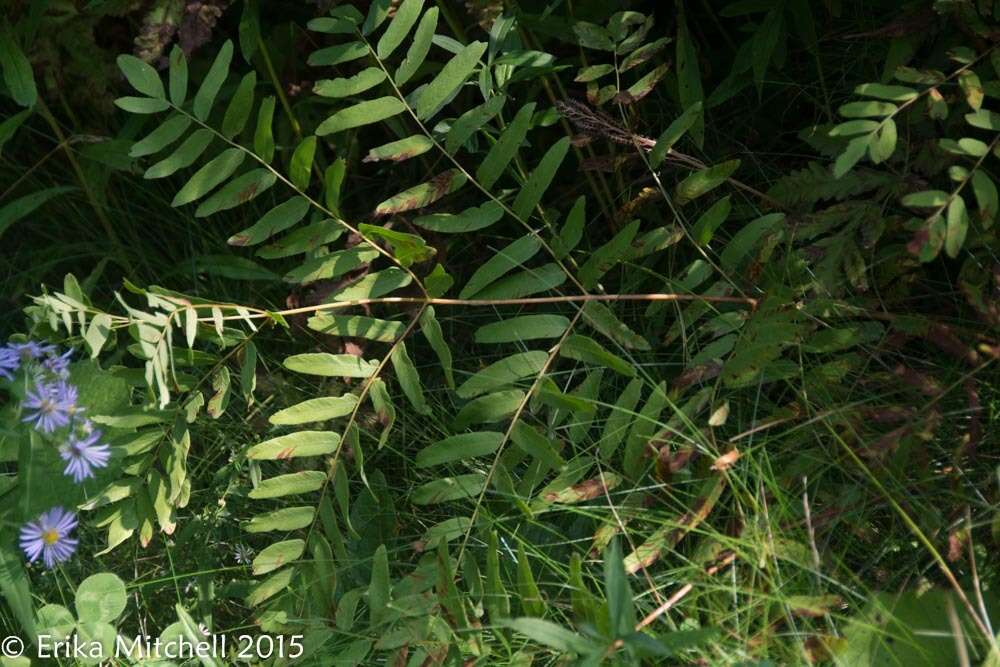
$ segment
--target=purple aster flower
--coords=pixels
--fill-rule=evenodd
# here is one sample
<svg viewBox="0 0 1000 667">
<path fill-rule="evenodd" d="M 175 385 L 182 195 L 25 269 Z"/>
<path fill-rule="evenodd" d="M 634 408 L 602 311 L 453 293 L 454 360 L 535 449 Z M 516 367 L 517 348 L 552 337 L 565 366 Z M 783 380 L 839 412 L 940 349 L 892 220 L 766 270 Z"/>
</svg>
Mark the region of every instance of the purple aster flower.
<svg viewBox="0 0 1000 667">
<path fill-rule="evenodd" d="M 8 347 L 14 351 L 23 361 L 27 361 L 40 358 L 44 355 L 55 351 L 55 346 L 48 344 L 42 344 L 35 341 L 29 341 L 25 343 L 8 343 Z"/>
<path fill-rule="evenodd" d="M 9 346 L 0 347 L 0 376 L 12 381 L 15 372 L 19 369 L 21 362 L 20 354 Z"/>
<path fill-rule="evenodd" d="M 60 449 L 60 456 L 67 464 L 64 470 L 64 474 L 73 478 L 76 483 L 80 483 L 85 479 L 94 477 L 94 469 L 106 467 L 111 455 L 111 451 L 108 445 L 100 443 L 101 431 L 93 429 L 88 420 L 83 427 L 84 434 L 81 438 L 74 434 L 70 436 L 68 440 Z"/>
<path fill-rule="evenodd" d="M 30 562 L 35 562 L 41 555 L 47 568 L 52 569 L 58 564 L 68 560 L 75 551 L 79 541 L 69 535 L 76 527 L 78 522 L 75 514 L 60 507 L 55 507 L 40 515 L 36 520 L 27 523 L 20 529 L 20 546 Z"/>
<path fill-rule="evenodd" d="M 42 366 L 51 373 L 61 378 L 67 378 L 69 374 L 69 367 L 70 359 L 73 353 L 72 348 L 61 355 L 54 350 L 48 353 L 42 362 Z"/>
<path fill-rule="evenodd" d="M 51 433 L 57 429 L 68 425 L 72 416 L 82 410 L 76 404 L 78 394 L 76 388 L 63 380 L 52 383 L 38 383 L 33 389 L 28 391 L 22 405 L 26 409 L 35 411 L 27 414 L 22 421 L 31 423 L 39 430 L 46 433 Z"/>
</svg>

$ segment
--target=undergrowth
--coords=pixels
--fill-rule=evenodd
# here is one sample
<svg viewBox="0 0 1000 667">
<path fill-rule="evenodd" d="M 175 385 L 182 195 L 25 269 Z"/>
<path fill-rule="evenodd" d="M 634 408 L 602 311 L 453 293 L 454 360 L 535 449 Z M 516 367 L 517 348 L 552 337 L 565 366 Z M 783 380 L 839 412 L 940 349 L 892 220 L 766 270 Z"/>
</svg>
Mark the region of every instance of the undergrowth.
<svg viewBox="0 0 1000 667">
<path fill-rule="evenodd" d="M 15 2 L 0 31 L 6 115 L 0 125 L 0 209 L 6 345 L 0 352 L 3 523 L 0 532 L 0 613 L 6 633 L 23 638 L 32 664 L 75 664 L 76 658 L 42 656 L 43 637 L 75 635 L 115 664 L 183 664 L 164 654 L 115 654 L 116 637 L 252 638 L 198 659 L 203 664 L 727 664 L 1000 664 L 995 628 L 997 481 L 995 428 L 1000 415 L 996 157 L 1000 155 L 999 5 L 986 1 L 844 2 L 840 1 L 441 3 L 382 0 L 283 7 L 247 0 L 237 3 L 95 3 L 63 12 L 37 2 Z"/>
</svg>

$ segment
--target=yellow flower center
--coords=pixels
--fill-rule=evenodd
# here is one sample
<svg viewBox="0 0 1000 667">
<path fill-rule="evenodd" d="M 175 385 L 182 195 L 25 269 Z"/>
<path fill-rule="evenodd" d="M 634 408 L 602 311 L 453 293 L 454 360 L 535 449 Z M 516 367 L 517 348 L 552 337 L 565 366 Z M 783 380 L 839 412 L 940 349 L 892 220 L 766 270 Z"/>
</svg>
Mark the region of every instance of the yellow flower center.
<svg viewBox="0 0 1000 667">
<path fill-rule="evenodd" d="M 60 538 L 59 532 L 55 529 L 51 529 L 44 532 L 42 536 L 42 540 L 46 545 L 50 545 L 54 544 L 58 542 Z"/>
</svg>

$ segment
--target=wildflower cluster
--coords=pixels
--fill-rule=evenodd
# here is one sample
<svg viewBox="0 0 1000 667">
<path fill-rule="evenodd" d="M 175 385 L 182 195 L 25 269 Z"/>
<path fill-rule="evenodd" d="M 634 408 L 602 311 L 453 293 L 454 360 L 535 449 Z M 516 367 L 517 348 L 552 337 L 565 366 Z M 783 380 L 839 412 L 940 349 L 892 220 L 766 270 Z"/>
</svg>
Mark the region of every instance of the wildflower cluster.
<svg viewBox="0 0 1000 667">
<path fill-rule="evenodd" d="M 110 446 L 101 442 L 102 433 L 83 415 L 84 409 L 79 403 L 79 390 L 69 381 L 72 350 L 61 353 L 55 345 L 29 341 L 24 343 L 10 342 L 0 348 L 0 377 L 12 381 L 21 373 L 28 388 L 21 403 L 21 420 L 48 438 L 57 440 L 60 458 L 65 462 L 64 474 L 78 483 L 95 476 L 95 470 L 107 466 L 111 456 Z M 76 514 L 61 507 L 54 507 L 23 526 L 20 532 L 20 546 L 31 563 L 41 557 L 49 569 L 69 559 L 76 549 L 77 540 L 69 535 L 77 525 Z"/>
</svg>

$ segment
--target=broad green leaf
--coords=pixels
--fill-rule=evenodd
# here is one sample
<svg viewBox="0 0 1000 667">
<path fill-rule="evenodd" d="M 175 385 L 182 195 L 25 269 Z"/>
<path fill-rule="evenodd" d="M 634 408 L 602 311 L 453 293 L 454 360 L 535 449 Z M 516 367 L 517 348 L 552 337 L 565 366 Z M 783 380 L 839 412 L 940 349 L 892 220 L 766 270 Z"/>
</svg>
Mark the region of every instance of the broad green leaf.
<svg viewBox="0 0 1000 667">
<path fill-rule="evenodd" d="M 894 113 L 899 109 L 896 105 L 888 102 L 870 101 L 859 101 L 845 104 L 838 109 L 838 113 L 845 118 L 858 118 L 883 117 Z"/>
<path fill-rule="evenodd" d="M 620 72 L 625 72 L 639 65 L 649 61 L 654 56 L 664 49 L 672 40 L 670 37 L 664 37 L 644 44 L 636 49 L 622 60 L 619 68 Z M 686 50 L 694 46 L 688 35 L 689 44 Z M 696 53 L 692 49 L 691 54 L 696 57 Z M 678 51 L 678 60 L 680 59 Z M 687 55 L 684 57 L 693 57 Z"/>
<path fill-rule="evenodd" d="M 457 168 L 442 172 L 429 181 L 410 188 L 382 202 L 375 208 L 374 215 L 379 216 L 389 215 L 425 207 L 456 191 L 464 185 L 467 179 L 464 173 Z"/>
<path fill-rule="evenodd" d="M 357 95 L 381 83 L 386 77 L 385 72 L 379 68 L 369 67 L 348 78 L 326 79 L 316 82 L 313 89 L 314 93 L 324 97 L 339 98 Z"/>
<path fill-rule="evenodd" d="M 377 251 L 365 245 L 361 245 L 310 259 L 300 266 L 286 274 L 282 280 L 291 283 L 308 283 L 340 276 L 374 260 L 379 255 Z"/>
<path fill-rule="evenodd" d="M 405 57 L 394 75 L 395 84 L 402 87 L 416 72 L 425 59 L 429 51 L 436 29 L 439 11 L 438 7 L 431 7 L 423 15 L 415 31 L 409 48 Z"/>
<path fill-rule="evenodd" d="M 395 344 L 390 355 L 390 360 L 393 366 L 397 379 L 404 393 L 416 412 L 423 415 L 429 415 L 431 410 L 424 396 L 419 374 L 408 354 L 404 341 L 400 341 Z"/>
<path fill-rule="evenodd" d="M 362 41 L 355 41 L 342 44 L 339 44 L 314 51 L 309 56 L 307 60 L 308 65 L 319 67 L 330 67 L 362 58 L 369 54 L 368 47 Z"/>
<path fill-rule="evenodd" d="M 945 219 L 939 214 L 934 214 L 926 222 L 923 227 L 918 230 L 907 247 L 911 253 L 918 256 L 921 262 L 930 262 L 937 257 L 943 245 L 946 234 L 946 226 Z"/>
<path fill-rule="evenodd" d="M 379 319 L 357 315 L 335 315 L 320 313 L 309 318 L 307 324 L 310 329 L 331 335 L 346 337 L 356 337 L 383 342 L 394 342 L 406 328 L 404 322 Z"/>
<path fill-rule="evenodd" d="M 594 65 L 581 68 L 574 79 L 574 82 L 584 83 L 588 83 L 604 76 L 614 71 L 614 66 L 609 64 L 602 64 L 600 65 Z M 624 70 L 624 65 L 622 69 Z"/>
<path fill-rule="evenodd" d="M 675 197 L 678 204 L 682 205 L 695 199 L 709 192 L 725 182 L 728 178 L 740 165 L 740 160 L 731 160 L 696 172 L 687 177 L 676 186 Z"/>
<path fill-rule="evenodd" d="M 577 246 L 583 235 L 583 231 L 586 223 L 586 216 L 585 212 L 586 200 L 585 196 L 580 196 L 576 200 L 553 243 L 553 248 L 555 259 L 563 259 Z"/>
<path fill-rule="evenodd" d="M 387 160 L 395 162 L 401 162 L 425 153 L 435 146 L 432 140 L 422 134 L 417 134 L 371 149 L 362 162 L 373 162 Z"/>
<path fill-rule="evenodd" d="M 71 612 L 63 606 L 54 604 L 46 604 L 37 611 L 39 634 L 46 634 L 57 637 L 69 636 L 74 630 L 76 620 Z M 10 667 L 14 667 L 19 663 L 14 663 Z"/>
<path fill-rule="evenodd" d="M 233 52 L 233 45 L 231 40 L 227 40 L 222 46 L 204 78 L 194 98 L 193 105 L 193 114 L 201 121 L 206 121 L 210 113 L 216 97 L 228 74 Z"/>
<path fill-rule="evenodd" d="M 139 97 L 126 96 L 114 100 L 114 104 L 120 108 L 130 113 L 137 114 L 152 114 L 164 111 L 170 108 L 170 104 L 166 100 L 157 98 Z"/>
<path fill-rule="evenodd" d="M 112 622 L 121 614 L 127 604 L 126 589 L 124 582 L 117 576 L 111 573 L 101 573 L 90 576 L 78 585 L 75 597 L 75 605 L 79 620 L 85 622 Z"/>
<path fill-rule="evenodd" d="M 423 0 L 403 0 L 396 10 L 391 22 L 377 43 L 376 52 L 380 59 L 387 59 L 403 41 L 419 17 L 423 6 Z"/>
<path fill-rule="evenodd" d="M 965 119 L 971 126 L 992 131 L 1000 131 L 1000 114 L 986 109 L 979 109 L 978 111 L 971 113 L 965 115 Z"/>
<path fill-rule="evenodd" d="M 388 392 L 384 381 L 380 378 L 376 378 L 371 384 L 369 396 L 379 422 L 382 426 L 382 431 L 379 440 L 379 448 L 383 447 L 387 441 L 395 421 L 396 415 L 396 411 Z"/>
<path fill-rule="evenodd" d="M 486 556 L 485 591 L 483 603 L 491 624 L 497 626 L 501 619 L 508 618 L 510 611 L 510 604 L 509 597 L 500 575 L 499 556 L 500 552 L 498 536 L 496 531 L 492 530 L 489 534 Z"/>
<path fill-rule="evenodd" d="M 320 124 L 315 133 L 319 137 L 345 130 L 378 122 L 399 114 L 406 110 L 406 105 L 397 98 L 388 96 L 358 103 L 335 113 Z"/>
<path fill-rule="evenodd" d="M 265 602 L 280 593 L 287 591 L 296 572 L 296 569 L 290 567 L 279 571 L 275 574 L 253 587 L 247 595 L 244 602 L 250 607 L 255 607 Z M 198 636 L 196 633 L 190 640 L 197 647 Z M 193 627 L 197 632 L 197 624 Z"/>
<path fill-rule="evenodd" d="M 293 539 L 272 544 L 261 551 L 254 559 L 252 563 L 252 571 L 254 575 L 261 575 L 278 569 L 290 562 L 297 560 L 305 550 L 305 541 L 301 539 Z"/>
<path fill-rule="evenodd" d="M 275 106 L 275 100 L 274 96 L 268 96 L 263 99 L 258 111 L 257 125 L 255 130 L 254 139 L 254 151 L 264 162 L 269 164 L 273 158 L 275 147 L 272 130 L 273 120 L 273 114 Z"/>
<path fill-rule="evenodd" d="M 970 107 L 975 111 L 979 111 L 981 107 L 984 97 L 983 87 L 981 81 L 976 73 L 971 69 L 967 69 L 960 72 L 958 76 L 958 81 L 961 88 Z"/>
<path fill-rule="evenodd" d="M 221 211 L 230 209 L 245 203 L 255 198 L 271 187 L 276 181 L 276 176 L 270 169 L 260 168 L 242 174 L 225 185 L 196 208 L 195 217 L 206 217 Z"/>
<path fill-rule="evenodd" d="M 324 202 L 327 208 L 335 214 L 333 215 L 339 215 L 341 191 L 342 186 L 346 173 L 346 162 L 345 158 L 341 157 L 333 161 L 333 163 L 325 170 L 323 182 L 324 186 Z"/>
<path fill-rule="evenodd" d="M 623 91 L 618 92 L 614 97 L 616 101 L 624 105 L 632 104 L 643 99 L 652 92 L 655 87 L 666 74 L 669 69 L 669 65 L 664 64 L 655 68 L 648 73 L 635 83 Z"/>
<path fill-rule="evenodd" d="M 560 356 L 586 363 L 608 368 L 627 377 L 633 377 L 637 374 L 634 365 L 622 358 L 607 351 L 606 347 L 591 338 L 577 334 L 573 334 L 566 339 L 559 350 Z"/>
<path fill-rule="evenodd" d="M 500 112 L 507 98 L 503 93 L 491 97 L 484 103 L 466 111 L 455 120 L 448 132 L 445 145 L 448 153 L 453 154 L 476 132 Z"/>
<path fill-rule="evenodd" d="M 919 208 L 938 208 L 948 205 L 950 195 L 946 192 L 939 190 L 929 190 L 908 194 L 901 199 L 904 206 Z"/>
<path fill-rule="evenodd" d="M 504 619 L 500 621 L 499 625 L 515 631 L 542 645 L 563 653 L 587 654 L 599 651 L 601 647 L 582 636 L 555 623 L 538 618 L 523 617 L 514 619 Z"/>
<path fill-rule="evenodd" d="M 28 108 L 10 116 L 0 122 L 0 154 L 6 144 L 16 133 L 21 126 L 32 114 L 32 109 Z"/>
<path fill-rule="evenodd" d="M 337 433 L 325 431 L 301 431 L 268 440 L 260 443 L 249 448 L 246 453 L 247 458 L 253 460 L 280 460 L 301 457 L 317 456 L 332 453 L 337 450 L 341 438 Z"/>
<path fill-rule="evenodd" d="M 829 136 L 833 137 L 842 136 L 851 136 L 861 134 L 867 134 L 873 132 L 879 128 L 881 122 L 866 119 L 860 120 L 851 120 L 834 126 L 829 132 Z"/>
<path fill-rule="evenodd" d="M 784 15 L 783 6 L 774 6 L 767 13 L 751 39 L 751 61 L 753 72 L 753 77 L 759 95 L 762 91 L 765 74 L 774 54 L 780 36 L 784 30 Z"/>
<path fill-rule="evenodd" d="M 969 224 L 969 220 L 964 199 L 959 195 L 954 195 L 949 203 L 947 213 L 947 223 L 944 246 L 946 254 L 952 258 L 957 257 L 964 243 Z"/>
<path fill-rule="evenodd" d="M 510 436 L 515 445 L 527 454 L 555 470 L 559 470 L 565 463 L 550 439 L 546 437 L 536 429 L 522 422 L 518 422 L 514 426 Z"/>
<path fill-rule="evenodd" d="M 549 263 L 535 269 L 529 269 L 506 276 L 492 283 L 474 295 L 478 299 L 515 299 L 529 296 L 556 288 L 566 280 L 567 276 L 563 268 L 555 263 Z"/>
<path fill-rule="evenodd" d="M 5 25 L 0 30 L 0 67 L 7 90 L 16 103 L 24 107 L 33 107 L 37 99 L 37 90 L 31 64 L 19 45 L 15 36 L 10 28 Z"/>
<path fill-rule="evenodd" d="M 166 95 L 162 82 L 159 75 L 154 68 L 142 60 L 130 54 L 122 54 L 117 57 L 116 63 L 131 86 L 139 92 L 149 97 L 165 99 Z"/>
<path fill-rule="evenodd" d="M 513 384 L 522 379 L 537 375 L 545 365 L 548 355 L 542 351 L 528 351 L 509 356 L 493 363 L 466 380 L 456 391 L 459 397 L 468 399 Z"/>
<path fill-rule="evenodd" d="M 395 3 L 391 0 L 373 0 L 370 4 L 368 12 L 361 27 L 361 31 L 363 35 L 368 35 L 372 33 L 388 18 Z"/>
<path fill-rule="evenodd" d="M 527 235 L 516 240 L 498 251 L 477 269 L 459 295 L 463 299 L 472 298 L 479 292 L 514 268 L 522 265 L 536 254 L 541 249 L 541 243 L 535 236 Z"/>
<path fill-rule="evenodd" d="M 446 477 L 429 482 L 418 487 L 412 491 L 411 502 L 417 505 L 429 505 L 476 497 L 481 493 L 485 485 L 485 476 L 481 473 L 472 473 L 453 477 Z"/>
<path fill-rule="evenodd" d="M 488 227 L 494 224 L 502 218 L 504 213 L 502 206 L 495 202 L 489 201 L 478 207 L 471 207 L 457 214 L 438 213 L 414 218 L 414 224 L 429 230 L 440 233 L 462 233 L 480 230 Z"/>
<path fill-rule="evenodd" d="M 171 206 L 178 207 L 197 200 L 209 192 L 232 175 L 243 162 L 245 154 L 241 149 L 233 147 L 225 150 L 198 170 L 184 185 L 171 202 Z"/>
<path fill-rule="evenodd" d="M 444 338 L 441 327 L 435 316 L 435 312 L 433 306 L 427 306 L 420 317 L 419 323 L 422 333 L 429 343 L 437 356 L 449 388 L 454 389 L 455 385 L 453 374 L 453 361 L 451 352 Z"/>
<path fill-rule="evenodd" d="M 244 3 L 238 27 L 238 35 L 241 55 L 248 64 L 252 63 L 252 59 L 258 48 L 258 42 L 261 38 L 260 11 L 259 0 L 248 0 Z"/>
<path fill-rule="evenodd" d="M 366 361 L 357 356 L 348 354 L 310 353 L 304 353 L 287 357 L 284 361 L 284 365 L 287 369 L 304 374 L 332 377 L 347 377 L 366 378 L 372 376 L 379 364 L 374 361 Z"/>
<path fill-rule="evenodd" d="M 564 137 L 558 141 L 547 151 L 538 165 L 528 178 L 518 194 L 513 204 L 512 209 L 517 216 L 526 220 L 541 200 L 542 196 L 551 183 L 569 148 L 570 142 L 569 137 Z"/>
<path fill-rule="evenodd" d="M 484 188 L 489 189 L 502 174 L 511 160 L 515 155 L 527 135 L 534 112 L 535 103 L 531 102 L 521 108 L 482 161 L 476 173 L 476 179 Z"/>
<path fill-rule="evenodd" d="M 167 120 L 145 137 L 132 145 L 129 151 L 129 157 L 142 157 L 156 153 L 180 138 L 190 126 L 190 118 L 178 113 Z"/>
<path fill-rule="evenodd" d="M 266 259 L 277 259 L 314 251 L 324 245 L 334 242 L 344 234 L 344 228 L 331 219 L 326 219 L 294 230 L 280 240 L 266 246 L 257 251 L 257 256 Z"/>
<path fill-rule="evenodd" d="M 633 632 L 636 621 L 632 594 L 624 567 L 622 552 L 618 541 L 614 540 L 604 555 L 604 576 L 609 626 L 616 637 L 625 637 Z M 608 489 L 612 485 L 607 483 Z"/>
<path fill-rule="evenodd" d="M 493 452 L 498 448 L 503 438 L 503 434 L 498 432 L 485 431 L 483 432 L 467 433 L 449 437 L 428 446 L 418 452 L 415 459 L 415 465 L 419 468 L 425 468 L 461 460 L 484 456 Z"/>
<path fill-rule="evenodd" d="M 595 301 L 584 304 L 583 311 L 584 321 L 594 329 L 623 347 L 629 349 L 647 350 L 651 349 L 648 341 L 631 329 L 623 322 L 605 305 Z"/>
<path fill-rule="evenodd" d="M 9 529 L 0 548 L 0 589 L 7 606 L 23 632 L 31 636 L 36 636 L 34 605 L 31 594 L 30 581 L 24 567 L 23 554 L 15 550 L 16 533 Z M 45 618 L 39 612 L 39 621 L 44 624 Z"/>
<path fill-rule="evenodd" d="M 472 73 L 487 47 L 485 42 L 475 41 L 466 46 L 445 65 L 433 80 L 424 87 L 416 99 L 415 110 L 417 117 L 422 120 L 426 120 L 435 114 L 448 100 Z"/>
<path fill-rule="evenodd" d="M 579 279 L 585 288 L 590 289 L 596 286 L 600 278 L 626 257 L 631 247 L 632 242 L 638 231 L 640 222 L 635 220 L 624 227 L 609 241 L 592 252 L 587 260 L 580 268 L 578 272 Z"/>
<path fill-rule="evenodd" d="M 996 186 L 988 175 L 978 168 L 972 173 L 971 183 L 979 211 L 978 217 L 985 228 L 989 228 L 995 219 L 1000 205 Z"/>
<path fill-rule="evenodd" d="M 358 19 L 353 16 L 345 16 L 327 16 L 315 18 L 308 21 L 307 28 L 312 31 L 330 34 L 336 34 L 355 35 L 360 24 L 364 19 L 363 15 Z M 333 10 L 340 9 L 358 11 L 352 5 L 341 5 Z"/>
<path fill-rule="evenodd" d="M 252 226 L 236 234 L 228 239 L 227 244 L 237 246 L 250 246 L 258 244 L 294 225 L 304 218 L 310 207 L 309 201 L 305 197 L 297 196 L 276 206 L 266 213 Z"/>
<path fill-rule="evenodd" d="M 393 255 L 402 267 L 408 267 L 416 263 L 426 261 L 432 258 L 437 250 L 428 244 L 419 236 L 404 232 L 400 232 L 386 227 L 382 227 L 361 223 L 358 228 L 360 232 L 368 238 L 374 238 L 383 240 L 390 246 Z"/>
<path fill-rule="evenodd" d="M 893 102 L 905 102 L 916 98 L 918 94 L 917 91 L 907 87 L 874 83 L 859 84 L 855 89 L 855 94 Z"/>
<path fill-rule="evenodd" d="M 254 89 L 256 85 L 256 72 L 251 71 L 242 78 L 227 108 L 222 121 L 221 132 L 226 138 L 231 139 L 239 134 L 244 128 L 252 110 L 254 95 Z"/>
<path fill-rule="evenodd" d="M 746 224 L 736 233 L 720 254 L 720 263 L 727 269 L 735 269 L 740 262 L 749 254 L 761 238 L 784 221 L 785 217 L 784 213 L 772 213 L 760 217 Z"/>
<path fill-rule="evenodd" d="M 608 30 L 595 24 L 583 21 L 577 21 L 573 24 L 572 29 L 579 44 L 586 48 L 605 51 L 614 51 L 615 45 L 613 40 Z"/>
<path fill-rule="evenodd" d="M 370 622 L 372 626 L 376 626 L 380 623 L 387 612 L 390 601 L 390 591 L 391 583 L 386 545 L 379 545 L 374 554 L 373 558 L 371 574 L 368 590 L 368 603 L 370 615 Z"/>
<path fill-rule="evenodd" d="M 552 315 L 540 314 L 516 317 L 486 325 L 476 330 L 474 339 L 478 343 L 502 343 L 551 338 L 559 338 L 566 331 L 570 322 L 568 318 L 560 315 Z"/>
<path fill-rule="evenodd" d="M 109 623 L 101 621 L 94 622 L 88 621 L 79 621 L 76 627 L 76 641 L 80 645 L 87 647 L 83 655 L 89 655 L 89 650 L 104 656 L 114 655 L 116 650 L 117 635 L 115 627 Z M 90 658 L 80 659 L 76 664 L 100 664 L 98 660 Z"/>
<path fill-rule="evenodd" d="M 638 475 L 645 464 L 650 440 L 659 428 L 659 419 L 662 412 L 671 403 L 667 394 L 665 382 L 660 382 L 652 391 L 648 399 L 639 412 L 626 439 L 623 464 L 626 475 Z"/>
<path fill-rule="evenodd" d="M 302 140 L 294 151 L 289 164 L 289 179 L 294 187 L 301 191 L 307 190 L 311 180 L 312 167 L 316 149 L 317 138 L 314 134 Z"/>
<path fill-rule="evenodd" d="M 329 298 L 334 301 L 348 301 L 378 298 L 410 284 L 412 280 L 411 275 L 400 269 L 393 267 L 374 273 L 369 274 L 356 282 L 332 294 Z"/>
<path fill-rule="evenodd" d="M 454 284 L 454 277 L 447 273 L 441 264 L 437 263 L 432 271 L 424 277 L 424 285 L 428 295 L 432 298 L 440 297 L 449 291 Z"/>
<path fill-rule="evenodd" d="M 264 514 L 252 517 L 243 529 L 250 533 L 256 533 L 278 531 L 285 532 L 311 526 L 315 513 L 314 507 L 309 506 L 283 508 Z"/>
<path fill-rule="evenodd" d="M 248 496 L 253 499 L 267 499 L 311 492 L 320 489 L 326 481 L 326 476 L 324 472 L 308 470 L 278 476 L 262 480 L 257 487 L 249 491 Z"/>
<path fill-rule="evenodd" d="M 619 396 L 607 417 L 599 444 L 600 455 L 602 460 L 608 460 L 617 448 L 624 442 L 628 431 L 635 417 L 635 409 L 641 396 L 643 383 L 642 379 L 637 377 L 629 382 Z"/>
<path fill-rule="evenodd" d="M 729 216 L 731 209 L 731 203 L 730 196 L 727 195 L 715 203 L 697 219 L 691 229 L 691 235 L 697 244 L 704 246 L 708 245 L 711 241 L 716 230 Z"/>
<path fill-rule="evenodd" d="M 663 161 L 672 149 L 673 145 L 701 119 L 703 119 L 703 104 L 699 101 L 686 108 L 682 114 L 676 118 L 658 138 L 649 156 L 650 166 L 655 169 L 659 168 Z"/>
<path fill-rule="evenodd" d="M 890 158 L 896 147 L 897 139 L 897 127 L 895 123 L 892 119 L 885 119 L 881 126 L 868 146 L 869 158 L 874 164 L 880 164 Z"/>
<path fill-rule="evenodd" d="M 517 567 L 517 585 L 518 597 L 522 611 L 525 615 L 541 617 L 545 614 L 546 606 L 536 582 L 530 561 L 525 551 L 523 542 L 519 542 L 518 546 Z"/>
<path fill-rule="evenodd" d="M 842 153 L 836 159 L 832 172 L 835 179 L 839 179 L 852 169 L 867 151 L 871 140 L 871 135 L 857 137 L 849 141 Z"/>
<path fill-rule="evenodd" d="M 57 186 L 39 190 L 9 202 L 0 207 L 0 236 L 15 223 L 29 215 L 47 202 L 61 195 L 76 189 L 70 186 Z"/>
<path fill-rule="evenodd" d="M 307 400 L 274 413 L 269 419 L 270 423 L 276 425 L 294 425 L 333 419 L 351 414 L 357 404 L 357 397 L 352 394 L 346 394 L 339 397 L 323 397 Z"/>
<path fill-rule="evenodd" d="M 453 429 L 457 431 L 463 430 L 472 424 L 492 423 L 505 419 L 515 412 L 525 397 L 525 392 L 518 390 L 506 390 L 481 396 L 464 405 L 452 422 Z"/>
<path fill-rule="evenodd" d="M 172 49 L 169 58 L 169 64 L 168 83 L 170 99 L 171 103 L 178 107 L 182 106 L 186 98 L 188 85 L 188 71 L 187 60 L 183 50 L 180 46 L 175 44 Z"/>
</svg>

